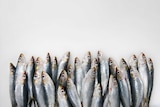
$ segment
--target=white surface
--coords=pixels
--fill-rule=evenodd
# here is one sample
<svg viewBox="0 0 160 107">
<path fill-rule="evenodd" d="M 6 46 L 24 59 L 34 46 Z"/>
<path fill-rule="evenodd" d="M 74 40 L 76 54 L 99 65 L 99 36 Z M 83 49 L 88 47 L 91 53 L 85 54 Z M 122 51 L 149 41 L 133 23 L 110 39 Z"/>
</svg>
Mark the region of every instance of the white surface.
<svg viewBox="0 0 160 107">
<path fill-rule="evenodd" d="M 131 1 L 93 1 L 87 1 L 83 0 L 79 1 L 70 0 L 66 2 L 65 0 L 43 1 L 26 1 L 18 0 L 14 1 L 10 0 L 0 0 L 0 67 L 0 107 L 10 107 L 9 88 L 8 90 L 9 82 L 9 63 L 12 62 L 15 66 L 20 53 L 24 53 L 28 61 L 32 55 L 37 57 L 38 55 L 44 59 L 46 56 L 47 52 L 50 52 L 52 56 L 56 55 L 59 60 L 66 51 L 71 51 L 71 61 L 73 64 L 73 58 L 77 56 L 81 58 L 89 49 L 92 53 L 94 58 L 96 56 L 97 50 L 101 50 L 107 57 L 112 56 L 118 63 L 120 59 L 123 56 L 127 61 L 131 55 L 134 54 L 138 55 L 142 50 L 148 56 L 152 58 L 154 62 L 155 72 L 155 78 L 152 98 L 151 99 L 151 107 L 160 107 L 160 96 L 159 94 L 160 86 L 158 81 L 160 81 L 159 74 L 160 76 L 160 47 L 160 1 L 156 0 L 148 1 L 137 1 L 139 0 Z"/>
</svg>

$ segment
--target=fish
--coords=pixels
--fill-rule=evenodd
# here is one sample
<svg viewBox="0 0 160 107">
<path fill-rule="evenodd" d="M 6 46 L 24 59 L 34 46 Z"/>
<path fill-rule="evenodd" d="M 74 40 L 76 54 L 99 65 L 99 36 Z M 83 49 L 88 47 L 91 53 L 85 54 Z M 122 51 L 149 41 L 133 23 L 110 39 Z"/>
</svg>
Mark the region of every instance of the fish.
<svg viewBox="0 0 160 107">
<path fill-rule="evenodd" d="M 81 105 L 81 101 L 76 89 L 76 87 L 74 83 L 70 77 L 67 79 L 67 85 L 66 89 L 68 97 L 69 100 L 72 106 L 73 107 L 83 107 Z"/>
<path fill-rule="evenodd" d="M 91 67 L 91 54 L 89 50 L 84 56 L 82 60 L 82 62 L 81 66 L 84 73 L 85 74 L 88 72 Z"/>
<path fill-rule="evenodd" d="M 142 92 L 144 92 L 143 96 L 144 94 L 143 106 L 148 106 L 148 100 L 149 102 L 148 97 L 149 84 L 148 86 L 149 82 L 149 69 L 147 64 L 147 60 L 145 54 L 143 53 L 141 53 L 138 59 L 138 69 L 143 82 L 144 87 L 144 91 Z"/>
<path fill-rule="evenodd" d="M 110 74 L 112 74 L 115 78 L 116 76 L 116 67 L 118 67 L 118 66 L 117 62 L 112 58 L 110 56 L 108 59 L 109 68 Z"/>
<path fill-rule="evenodd" d="M 17 76 L 19 77 L 16 82 L 15 91 L 15 97 L 17 105 L 17 107 L 27 107 L 28 99 L 28 93 L 27 80 L 27 76 L 26 71 L 21 71 L 22 76 L 21 74 L 21 76 Z"/>
<path fill-rule="evenodd" d="M 52 77 L 52 67 L 51 58 L 49 53 L 47 53 L 46 60 L 44 63 L 43 67 L 43 71 L 47 72 L 47 73 L 50 77 L 51 79 Z"/>
<path fill-rule="evenodd" d="M 67 73 L 65 70 L 62 70 L 59 77 L 58 81 L 58 85 L 56 86 L 60 85 L 64 87 L 66 87 L 67 79 L 68 78 Z"/>
<path fill-rule="evenodd" d="M 120 63 L 120 70 L 122 71 L 125 76 L 125 80 L 126 80 L 129 91 L 130 102 L 130 106 L 132 106 L 132 99 L 131 95 L 132 97 L 131 93 L 130 80 L 130 71 L 127 63 L 124 58 L 121 58 Z"/>
<path fill-rule="evenodd" d="M 132 69 L 137 69 L 138 71 L 138 60 L 135 54 L 134 54 L 130 57 L 129 62 L 129 67 L 132 67 Z"/>
<path fill-rule="evenodd" d="M 131 89 L 132 97 L 133 107 L 140 107 L 142 104 L 143 96 L 143 92 L 144 88 L 143 90 L 144 86 L 143 88 L 143 83 L 139 73 L 137 69 L 134 69 L 134 67 L 132 68 L 131 66 L 130 71 L 130 77 Z"/>
<path fill-rule="evenodd" d="M 10 64 L 10 68 L 9 81 L 9 86 L 10 98 L 12 107 L 17 107 L 16 99 L 15 98 L 15 76 L 16 68 L 11 62 Z"/>
<path fill-rule="evenodd" d="M 58 68 L 57 80 L 58 80 L 62 70 L 66 70 L 67 72 L 67 68 L 70 56 L 70 52 L 66 52 L 60 61 Z"/>
<path fill-rule="evenodd" d="M 40 72 L 44 71 L 43 70 L 43 64 L 44 64 L 43 60 L 39 57 L 38 56 L 35 62 L 35 71 Z"/>
<path fill-rule="evenodd" d="M 54 107 L 55 103 L 55 87 L 53 82 L 51 78 L 46 71 L 42 71 L 42 83 L 44 90 L 44 94 L 47 101 L 47 107 Z"/>
<path fill-rule="evenodd" d="M 108 106 L 106 107 L 120 107 L 120 103 L 119 90 L 117 81 L 115 77 L 111 74 L 109 80 L 109 91 L 108 95 L 109 93 L 108 98 Z"/>
<path fill-rule="evenodd" d="M 123 72 L 118 68 L 116 68 L 117 76 L 117 81 L 119 89 L 120 98 L 122 102 L 123 107 L 130 107 L 130 97 L 129 94 L 130 96 L 129 90 L 125 76 L 125 74 L 123 74 Z"/>
<path fill-rule="evenodd" d="M 78 57 L 76 57 L 74 63 L 75 69 L 75 73 L 74 74 L 75 76 L 74 80 L 75 78 L 75 83 L 77 91 L 81 101 L 82 101 L 82 97 L 81 93 L 82 87 L 82 81 L 84 77 L 85 74 L 84 73 L 81 66 L 81 63 Z"/>
<path fill-rule="evenodd" d="M 149 72 L 149 82 L 148 86 L 149 84 L 148 88 L 149 86 L 148 95 L 148 104 L 150 101 L 153 88 L 154 72 L 154 69 L 153 62 L 151 58 L 148 58 L 148 62 L 147 60 L 148 64 Z"/>
<path fill-rule="evenodd" d="M 98 62 L 97 58 L 94 58 L 91 63 L 91 68 L 95 67 L 96 69 L 96 74 L 95 81 L 95 85 L 99 83 L 100 83 L 100 71 L 98 66 L 99 62 Z"/>
<path fill-rule="evenodd" d="M 53 59 L 52 64 L 52 79 L 54 83 L 55 85 L 57 81 L 57 80 L 58 66 L 57 58 L 56 55 Z"/>
<path fill-rule="evenodd" d="M 26 72 L 26 60 L 24 54 L 21 53 L 19 56 L 18 61 L 16 67 L 15 77 L 15 81 L 19 81 L 19 78 L 20 80 L 23 74 L 25 70 Z"/>
<path fill-rule="evenodd" d="M 35 64 L 34 57 L 32 56 L 29 63 L 28 62 L 26 70 L 27 76 L 28 81 L 27 79 L 28 89 L 28 102 L 30 102 L 33 98 L 34 100 L 33 89 L 33 80 L 35 69 Z"/>
<path fill-rule="evenodd" d="M 99 82 L 95 87 L 94 90 L 92 100 L 91 107 L 102 107 L 102 88 Z"/>
<path fill-rule="evenodd" d="M 74 80 L 74 72 L 73 68 L 71 64 L 69 64 L 67 68 L 67 73 L 68 77 L 72 79 L 73 82 Z"/>
<path fill-rule="evenodd" d="M 44 90 L 42 86 L 42 71 L 38 71 L 41 69 L 39 69 L 35 71 L 33 80 L 34 86 L 34 91 L 35 97 L 38 107 L 47 107 L 47 102 L 45 101 L 44 94 Z"/>
<path fill-rule="evenodd" d="M 100 71 L 100 75 L 99 73 L 100 77 L 100 82 L 102 86 L 102 96 L 106 96 L 105 95 L 107 91 L 108 82 L 109 78 L 109 69 L 108 62 L 103 56 L 102 52 L 98 51 L 98 60 L 100 61 L 97 61 L 101 64 L 99 65 L 100 67 L 99 66 Z"/>
<path fill-rule="evenodd" d="M 58 96 L 57 94 L 58 98 L 57 96 L 58 103 L 58 107 L 70 107 L 70 104 L 69 104 L 67 95 L 65 90 L 63 86 L 59 85 L 58 88 L 58 93 L 57 91 Z"/>
<path fill-rule="evenodd" d="M 94 67 L 90 69 L 85 76 L 85 77 L 82 82 L 82 101 L 83 107 L 90 107 L 93 93 L 94 89 L 95 82 L 96 72 L 96 68 Z"/>
</svg>

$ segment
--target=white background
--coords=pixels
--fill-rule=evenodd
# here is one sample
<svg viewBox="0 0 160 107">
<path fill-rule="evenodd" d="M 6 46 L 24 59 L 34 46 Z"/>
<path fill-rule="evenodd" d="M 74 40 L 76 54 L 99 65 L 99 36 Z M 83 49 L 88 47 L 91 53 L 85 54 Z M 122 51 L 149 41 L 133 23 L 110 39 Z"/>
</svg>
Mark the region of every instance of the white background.
<svg viewBox="0 0 160 107">
<path fill-rule="evenodd" d="M 160 89 L 159 81 L 160 71 L 160 47 L 160 0 L 154 0 L 150 1 L 146 0 L 139 1 L 141 0 L 127 1 L 128 0 L 120 1 L 106 1 L 102 0 L 97 1 L 93 0 L 91 1 L 83 0 L 79 1 L 71 0 L 59 0 L 45 1 L 37 0 L 39 1 L 5 0 L 0 0 L 0 107 L 11 107 L 9 95 L 9 63 L 12 62 L 15 66 L 20 53 L 24 53 L 28 62 L 32 55 L 36 57 L 39 56 L 44 59 L 48 51 L 52 56 L 57 56 L 59 60 L 66 51 L 71 51 L 71 63 L 73 63 L 73 58 L 77 56 L 81 59 L 87 51 L 92 51 L 92 58 L 95 57 L 98 50 L 102 51 L 106 57 L 112 57 L 119 63 L 120 58 L 124 57 L 128 61 L 131 55 L 134 54 L 139 55 L 140 52 L 144 52 L 147 57 L 151 57 L 153 59 L 155 70 L 155 78 L 153 92 L 151 100 L 151 107 L 160 107 L 160 97 L 159 93 Z"/>
</svg>

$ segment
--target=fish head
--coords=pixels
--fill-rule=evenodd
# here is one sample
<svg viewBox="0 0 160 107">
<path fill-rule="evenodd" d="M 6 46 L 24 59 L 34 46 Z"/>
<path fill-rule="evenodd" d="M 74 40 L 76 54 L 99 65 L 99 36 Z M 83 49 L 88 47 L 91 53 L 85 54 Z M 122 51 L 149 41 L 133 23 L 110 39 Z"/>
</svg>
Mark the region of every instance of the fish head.
<svg viewBox="0 0 160 107">
<path fill-rule="evenodd" d="M 51 60 L 50 53 L 48 51 L 46 58 L 46 63 L 51 62 Z"/>
<path fill-rule="evenodd" d="M 91 59 L 91 52 L 89 50 L 85 55 L 82 61 L 82 63 L 85 62 L 89 63 Z"/>
<path fill-rule="evenodd" d="M 18 63 L 26 63 L 26 61 L 25 57 L 23 53 L 22 52 L 19 56 L 18 61 Z"/>
<path fill-rule="evenodd" d="M 141 64 L 146 64 L 147 62 L 145 54 L 142 52 L 141 52 L 139 56 L 138 63 Z"/>
<path fill-rule="evenodd" d="M 36 70 L 38 70 L 42 68 L 43 62 L 41 58 L 39 57 L 37 57 L 36 62 Z"/>
<path fill-rule="evenodd" d="M 15 72 L 15 68 L 16 69 L 14 65 L 11 63 L 10 64 L 10 75 L 14 76 Z"/>
<path fill-rule="evenodd" d="M 116 68 L 116 72 L 117 78 L 118 80 L 122 80 L 124 76 L 123 77 L 123 73 L 117 66 Z"/>
<path fill-rule="evenodd" d="M 22 76 L 23 77 L 19 79 L 22 79 L 20 80 L 21 84 L 25 84 L 26 80 L 27 80 L 27 76 L 26 71 L 23 71 Z"/>
<path fill-rule="evenodd" d="M 101 96 L 102 94 L 102 88 L 99 82 L 95 87 L 96 92 L 94 92 L 94 96 Z"/>
<path fill-rule="evenodd" d="M 103 55 L 104 54 L 100 51 L 97 52 L 98 61 L 102 60 Z"/>
<path fill-rule="evenodd" d="M 71 64 L 69 64 L 67 68 L 68 70 L 67 69 L 68 76 L 72 76 L 71 75 L 73 72 L 73 68 Z"/>
<path fill-rule="evenodd" d="M 138 62 L 138 60 L 135 54 L 133 54 L 130 59 L 129 62 L 130 66 L 137 66 Z"/>
<path fill-rule="evenodd" d="M 35 71 L 33 81 L 35 84 L 41 84 L 42 80 L 41 77 L 41 73 L 37 71 Z"/>
<path fill-rule="evenodd" d="M 63 82 L 67 81 L 67 72 L 64 70 L 62 70 L 59 77 L 59 82 L 61 83 L 65 83 Z"/>
<path fill-rule="evenodd" d="M 67 80 L 67 88 L 68 88 L 72 87 L 74 83 L 73 82 L 71 78 L 69 77 Z"/>
<path fill-rule="evenodd" d="M 49 76 L 45 71 L 42 71 L 41 78 L 42 78 L 42 82 L 45 84 L 47 84 L 49 80 L 50 77 Z"/>
<path fill-rule="evenodd" d="M 58 94 L 59 98 L 66 98 L 66 92 L 63 86 L 59 85 L 58 88 Z"/>
<path fill-rule="evenodd" d="M 98 62 L 97 58 L 95 58 L 92 60 L 91 67 L 96 67 L 94 66 L 98 67 Z"/>
<path fill-rule="evenodd" d="M 121 58 L 120 63 L 120 67 L 126 70 L 128 70 L 128 66 L 127 63 L 124 58 Z"/>
<path fill-rule="evenodd" d="M 53 58 L 52 64 L 56 64 L 57 66 L 57 61 L 58 63 L 57 58 L 55 55 Z"/>
</svg>

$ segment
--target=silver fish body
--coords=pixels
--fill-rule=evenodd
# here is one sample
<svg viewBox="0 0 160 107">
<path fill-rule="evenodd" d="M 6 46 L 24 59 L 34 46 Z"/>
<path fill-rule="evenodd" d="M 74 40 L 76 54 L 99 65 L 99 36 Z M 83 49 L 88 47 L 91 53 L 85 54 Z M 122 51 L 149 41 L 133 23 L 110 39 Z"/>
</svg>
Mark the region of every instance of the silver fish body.
<svg viewBox="0 0 160 107">
<path fill-rule="evenodd" d="M 130 107 L 130 95 L 129 90 L 125 76 L 122 71 L 121 71 L 117 68 L 116 67 L 117 71 L 117 80 L 120 94 L 120 96 L 122 103 L 123 107 Z"/>
<path fill-rule="evenodd" d="M 87 73 L 91 67 L 91 54 L 89 50 L 86 55 L 85 53 L 84 59 L 83 57 L 82 62 L 82 66 L 81 64 L 82 68 L 82 69 L 85 75 Z"/>
<path fill-rule="evenodd" d="M 80 61 L 78 57 L 76 57 L 75 60 L 74 64 L 75 66 L 75 83 L 78 94 L 82 102 L 81 90 L 82 92 L 82 81 L 84 77 L 85 74 L 83 72 Z"/>
<path fill-rule="evenodd" d="M 98 58 L 100 65 L 99 69 L 100 67 L 100 77 L 101 75 L 100 80 L 102 87 L 102 95 L 104 96 L 106 94 L 107 90 L 108 83 L 109 77 L 109 69 L 108 62 L 103 56 L 102 52 L 98 51 Z"/>
<path fill-rule="evenodd" d="M 17 103 L 17 107 L 27 107 L 28 99 L 28 92 L 27 88 L 28 90 L 27 83 L 27 76 L 25 71 L 23 71 L 23 74 L 21 71 L 22 75 L 21 76 L 17 76 L 20 78 L 16 81 L 15 92 L 15 98 Z"/>
<path fill-rule="evenodd" d="M 44 94 L 47 101 L 47 107 L 54 107 L 55 103 L 55 87 L 53 82 L 49 75 L 44 71 L 42 73 L 42 82 L 44 90 Z"/>
<path fill-rule="evenodd" d="M 111 73 L 109 81 L 109 93 L 108 98 L 109 96 L 108 101 L 108 106 L 106 107 L 120 107 L 120 100 L 119 93 L 118 84 L 116 79 Z"/>
<path fill-rule="evenodd" d="M 143 83 L 139 73 L 137 70 L 131 67 L 130 72 L 130 76 L 131 90 L 132 95 L 133 107 L 140 107 L 142 103 L 143 97 L 143 90 L 144 86 L 143 88 Z"/>
<path fill-rule="evenodd" d="M 85 76 L 84 80 L 83 78 L 82 87 L 82 101 L 83 107 L 90 107 L 93 93 L 94 89 L 95 81 L 96 72 L 96 68 L 94 67 L 90 69 Z"/>
<path fill-rule="evenodd" d="M 92 100 L 91 107 L 102 107 L 102 88 L 100 84 L 97 84 L 94 89 Z"/>
<path fill-rule="evenodd" d="M 33 99 L 34 99 L 33 90 L 33 78 L 35 70 L 35 66 L 34 59 L 35 58 L 31 57 L 30 61 L 27 65 L 26 74 L 27 72 L 27 76 L 28 82 L 27 80 L 28 88 L 28 101 L 29 101 Z"/>
<path fill-rule="evenodd" d="M 10 64 L 10 68 L 9 81 L 9 88 L 11 103 L 12 107 L 17 107 L 15 96 L 15 74 L 16 70 L 15 66 L 11 63 Z"/>
<path fill-rule="evenodd" d="M 57 80 L 58 66 L 57 57 L 54 57 L 52 63 L 52 79 L 54 83 L 55 85 L 57 81 Z"/>
<path fill-rule="evenodd" d="M 153 88 L 154 72 L 154 68 L 153 63 L 151 58 L 148 58 L 148 62 L 149 74 L 149 85 L 148 83 L 149 87 L 148 94 L 148 99 L 149 101 L 147 102 L 150 102 L 152 92 Z"/>
<path fill-rule="evenodd" d="M 44 91 L 42 85 L 42 75 L 41 77 L 42 71 L 35 71 L 33 82 L 34 84 L 34 91 L 36 102 L 37 100 L 38 107 L 47 107 L 46 100 L 44 97 Z"/>
<path fill-rule="evenodd" d="M 143 106 L 148 106 L 148 96 L 149 84 L 148 86 L 149 82 L 149 71 L 147 63 L 146 57 L 144 53 L 141 53 L 138 60 L 138 69 L 142 79 L 144 87 L 144 95 Z"/>
<path fill-rule="evenodd" d="M 76 88 L 71 78 L 68 78 L 67 83 L 67 87 L 66 87 L 68 98 L 71 103 L 72 107 L 81 107 L 81 101 L 76 89 Z"/>
<path fill-rule="evenodd" d="M 109 94 L 109 90 L 108 90 L 105 95 L 103 101 L 103 107 L 108 107 Z"/>
<path fill-rule="evenodd" d="M 52 66 L 50 54 L 48 52 L 46 59 L 46 60 L 43 66 L 43 71 L 47 72 L 47 73 L 50 77 L 51 79 L 52 77 Z"/>
<path fill-rule="evenodd" d="M 57 80 L 58 80 L 62 70 L 67 70 L 67 68 L 70 56 L 70 52 L 69 52 L 65 53 L 65 54 L 62 58 L 59 63 L 57 76 Z"/>
<path fill-rule="evenodd" d="M 131 92 L 131 88 L 129 78 L 130 80 L 130 73 L 128 65 L 126 61 L 122 58 L 120 61 L 120 69 L 123 73 L 125 75 L 125 79 L 127 83 L 127 86 L 129 90 L 130 104 L 131 107 L 132 105 L 132 99 L 131 95 L 132 97 Z"/>
<path fill-rule="evenodd" d="M 58 107 L 70 107 L 70 105 L 68 101 L 68 97 L 67 96 L 66 91 L 65 91 L 63 86 L 58 86 L 57 98 L 58 102 Z"/>
<path fill-rule="evenodd" d="M 96 87 L 96 84 L 100 83 L 100 70 L 97 68 L 99 68 L 98 65 L 99 62 L 98 62 L 97 58 L 94 58 L 91 63 L 91 68 L 95 67 L 96 69 L 96 71 L 95 84 Z"/>
</svg>

